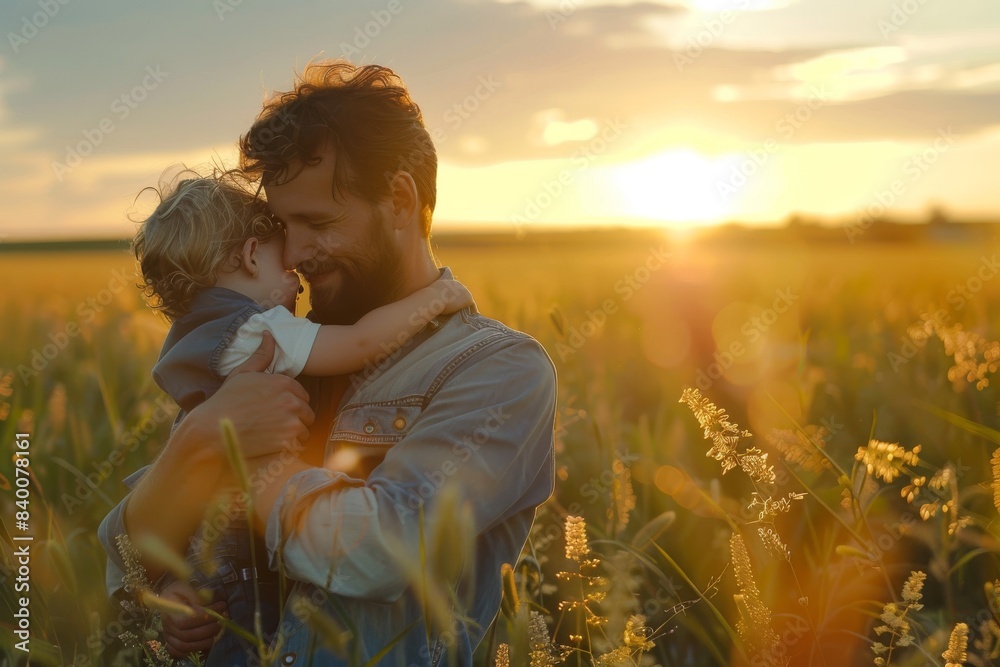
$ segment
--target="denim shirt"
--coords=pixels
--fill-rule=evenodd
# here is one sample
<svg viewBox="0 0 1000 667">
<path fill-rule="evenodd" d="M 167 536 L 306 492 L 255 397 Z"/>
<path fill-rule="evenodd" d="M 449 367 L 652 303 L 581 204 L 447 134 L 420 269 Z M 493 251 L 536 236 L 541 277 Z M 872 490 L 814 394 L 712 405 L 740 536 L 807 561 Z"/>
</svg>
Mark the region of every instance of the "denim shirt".
<svg viewBox="0 0 1000 667">
<path fill-rule="evenodd" d="M 337 461 L 345 451 L 371 463 L 367 479 L 335 470 L 333 464 L 299 472 L 287 481 L 268 519 L 265 534 L 272 570 L 280 563 L 294 583 L 278 628 L 283 638 L 273 666 L 308 665 L 345 666 L 350 663 L 330 652 L 315 629 L 326 624 L 310 618 L 317 610 L 343 628 L 354 626 L 361 656 L 367 661 L 401 634 L 403 638 L 376 664 L 380 666 L 471 665 L 473 652 L 499 609 L 501 597 L 500 566 L 515 563 L 526 541 L 535 510 L 552 492 L 554 480 L 553 435 L 556 395 L 555 369 L 544 349 L 536 340 L 468 308 L 436 319 L 371 372 L 355 373 L 325 442 L 326 461 Z M 469 514 L 473 544 L 459 581 L 450 586 L 455 599 L 469 601 L 456 615 L 464 619 L 444 631 L 432 624 L 429 632 L 423 620 L 424 602 L 418 597 L 411 572 L 420 572 L 420 533 L 436 535 L 435 511 L 444 485 L 451 484 Z M 121 587 L 121 564 L 113 537 L 124 531 L 124 499 L 104 520 L 99 534 L 109 556 L 107 589 L 113 596 Z M 317 427 L 322 422 L 323 394 L 329 394 L 329 382 L 304 383 L 318 408 Z"/>
<path fill-rule="evenodd" d="M 220 357 L 244 323 L 255 314 L 264 312 L 264 308 L 249 297 L 227 288 L 211 287 L 195 295 L 187 312 L 172 323 L 152 372 L 155 383 L 185 411 L 190 411 L 217 391 L 225 378 L 218 372 Z"/>
</svg>

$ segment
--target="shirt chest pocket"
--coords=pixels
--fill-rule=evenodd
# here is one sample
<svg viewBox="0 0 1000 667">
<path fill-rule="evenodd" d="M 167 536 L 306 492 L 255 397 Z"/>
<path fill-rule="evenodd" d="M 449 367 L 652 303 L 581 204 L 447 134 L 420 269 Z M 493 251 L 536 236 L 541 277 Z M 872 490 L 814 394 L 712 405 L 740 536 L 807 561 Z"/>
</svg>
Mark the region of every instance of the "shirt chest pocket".
<svg viewBox="0 0 1000 667">
<path fill-rule="evenodd" d="M 334 423 L 329 439 L 327 467 L 344 471 L 363 478 L 383 459 L 387 450 L 401 440 L 411 429 L 422 410 L 420 405 L 396 405 L 361 404 L 347 407 L 339 413 Z"/>
</svg>

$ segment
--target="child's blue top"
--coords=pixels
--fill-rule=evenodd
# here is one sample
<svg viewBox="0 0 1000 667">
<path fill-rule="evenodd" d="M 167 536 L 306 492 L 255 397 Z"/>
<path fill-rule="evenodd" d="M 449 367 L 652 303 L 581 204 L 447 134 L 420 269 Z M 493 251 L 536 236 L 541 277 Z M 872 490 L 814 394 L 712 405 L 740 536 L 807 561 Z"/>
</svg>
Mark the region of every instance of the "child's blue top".
<svg viewBox="0 0 1000 667">
<path fill-rule="evenodd" d="M 187 313 L 173 322 L 152 372 L 155 381 L 181 408 L 182 414 L 188 412 L 215 393 L 225 379 L 219 372 L 220 357 L 240 328 L 250 317 L 266 309 L 249 297 L 227 288 L 211 287 L 196 295 Z"/>
</svg>

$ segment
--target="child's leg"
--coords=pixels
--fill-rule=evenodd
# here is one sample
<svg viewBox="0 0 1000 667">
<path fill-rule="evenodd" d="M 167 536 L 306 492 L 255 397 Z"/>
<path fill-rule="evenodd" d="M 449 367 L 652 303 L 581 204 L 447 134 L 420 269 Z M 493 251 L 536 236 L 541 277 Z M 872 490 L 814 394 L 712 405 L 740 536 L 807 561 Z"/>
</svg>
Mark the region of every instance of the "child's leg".
<svg viewBox="0 0 1000 667">
<path fill-rule="evenodd" d="M 261 614 L 261 630 L 265 643 L 269 643 L 278 624 L 279 608 L 277 574 L 268 569 L 266 545 L 260 537 L 255 537 L 242 516 L 225 531 L 224 540 L 226 544 L 227 560 L 220 569 L 222 577 L 216 580 L 216 587 L 213 593 L 226 601 L 230 619 L 251 635 L 256 635 L 254 619 L 256 607 L 255 600 L 254 578 L 257 577 L 258 601 Z M 230 667 L 234 665 L 255 664 L 256 647 L 231 630 L 224 630 L 209 654 L 205 663 L 206 667 Z M 255 539 L 253 559 L 250 550 L 251 539 Z"/>
</svg>

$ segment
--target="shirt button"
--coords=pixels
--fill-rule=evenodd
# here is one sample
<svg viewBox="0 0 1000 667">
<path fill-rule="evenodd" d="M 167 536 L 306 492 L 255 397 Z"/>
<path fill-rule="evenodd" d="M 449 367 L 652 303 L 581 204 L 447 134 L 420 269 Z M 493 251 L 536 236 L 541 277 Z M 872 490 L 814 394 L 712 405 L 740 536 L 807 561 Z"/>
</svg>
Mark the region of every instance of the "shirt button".
<svg viewBox="0 0 1000 667">
<path fill-rule="evenodd" d="M 364 426 L 363 429 L 366 434 L 372 434 L 377 430 L 377 426 L 373 420 L 369 420 Z"/>
<path fill-rule="evenodd" d="M 295 663 L 296 657 L 296 653 L 292 652 L 282 655 L 282 664 L 287 665 L 291 665 Z"/>
<path fill-rule="evenodd" d="M 393 427 L 397 430 L 401 430 L 405 427 L 407 423 L 405 418 L 401 417 L 397 417 L 393 422 Z"/>
</svg>

